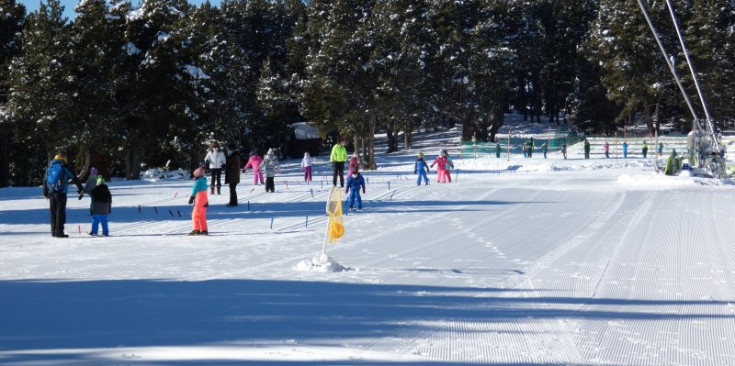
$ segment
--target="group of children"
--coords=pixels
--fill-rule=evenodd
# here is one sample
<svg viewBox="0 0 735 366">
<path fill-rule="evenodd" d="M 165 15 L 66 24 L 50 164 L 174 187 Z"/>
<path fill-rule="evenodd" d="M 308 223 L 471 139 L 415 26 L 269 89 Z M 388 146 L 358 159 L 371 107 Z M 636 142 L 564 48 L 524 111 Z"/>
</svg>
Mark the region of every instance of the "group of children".
<svg viewBox="0 0 735 366">
<path fill-rule="evenodd" d="M 92 216 L 92 227 L 89 235 L 98 235 L 98 230 L 101 223 L 103 236 L 109 236 L 108 216 L 111 212 L 111 206 L 112 200 L 110 191 L 103 177 L 99 175 L 96 169 L 92 168 L 84 190 L 91 196 L 90 212 Z M 207 207 L 209 206 L 207 193 L 208 189 L 205 166 L 201 165 L 193 171 L 194 182 L 188 204 L 193 205 L 192 216 L 192 224 L 193 228 L 189 235 L 208 235 L 208 229 L 206 217 Z M 417 185 L 421 185 L 422 179 L 427 186 L 430 182 L 427 173 L 431 167 L 437 166 L 437 181 L 441 183 L 451 183 L 450 171 L 455 167 L 446 149 L 442 149 L 439 154 L 430 166 L 424 160 L 424 154 L 419 152 L 414 172 L 418 174 Z M 254 169 L 254 184 L 263 184 L 263 174 L 260 166 L 264 167 L 266 179 L 266 192 L 274 192 L 274 176 L 280 169 L 274 152 L 271 148 L 266 155 L 265 159 L 260 158 L 255 151 L 251 153 L 250 158 L 244 168 L 245 172 L 249 168 Z M 360 164 L 358 156 L 354 154 L 350 159 L 349 164 L 350 173 L 345 186 L 345 194 L 349 194 L 347 204 L 350 210 L 363 208 L 360 191 L 364 194 L 366 190 L 366 182 L 359 168 Z M 315 159 L 307 152 L 301 162 L 301 168 L 304 172 L 304 180 L 308 182 L 312 181 L 312 169 Z"/>
<path fill-rule="evenodd" d="M 437 182 L 442 183 L 451 183 L 451 169 L 454 169 L 454 164 L 446 149 L 442 149 L 439 154 L 430 166 L 424 160 L 424 156 L 423 152 L 419 152 L 417 161 L 415 163 L 414 174 L 418 174 L 417 185 L 421 185 L 422 179 L 427 186 L 429 183 L 429 179 L 427 174 L 430 170 L 430 167 L 437 166 Z"/>
</svg>

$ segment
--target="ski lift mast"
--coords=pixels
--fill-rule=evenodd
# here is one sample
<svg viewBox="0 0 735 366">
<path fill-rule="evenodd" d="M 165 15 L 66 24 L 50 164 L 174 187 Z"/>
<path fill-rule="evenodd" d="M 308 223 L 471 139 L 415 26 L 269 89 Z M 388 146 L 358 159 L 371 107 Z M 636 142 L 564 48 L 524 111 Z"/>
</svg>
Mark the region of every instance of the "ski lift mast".
<svg viewBox="0 0 735 366">
<path fill-rule="evenodd" d="M 693 131 L 695 131 L 696 146 L 689 146 L 697 149 L 699 166 L 705 170 L 712 176 L 716 178 L 723 178 L 725 174 L 725 164 L 721 157 L 723 152 L 718 141 L 714 124 L 712 120 L 695 71 L 692 63 L 672 5 L 671 0 L 666 0 L 667 6 L 690 71 L 695 84 L 698 96 L 705 114 L 707 126 L 703 128 L 692 103 L 677 73 L 673 60 L 673 55 L 670 58 L 664 47 L 645 7 L 642 0 L 636 0 L 655 39 L 691 113 L 693 118 Z M 705 131 L 709 136 L 705 137 Z"/>
</svg>

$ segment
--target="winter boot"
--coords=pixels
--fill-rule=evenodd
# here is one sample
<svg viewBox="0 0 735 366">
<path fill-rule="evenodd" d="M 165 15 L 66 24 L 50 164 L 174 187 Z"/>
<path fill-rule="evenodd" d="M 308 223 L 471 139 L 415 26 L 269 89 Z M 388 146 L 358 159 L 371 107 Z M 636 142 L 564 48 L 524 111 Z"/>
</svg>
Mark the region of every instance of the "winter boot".
<svg viewBox="0 0 735 366">
<path fill-rule="evenodd" d="M 202 230 L 204 231 L 200 231 L 199 234 L 200 235 L 208 235 L 208 231 L 206 230 Z"/>
<path fill-rule="evenodd" d="M 192 236 L 199 235 L 200 233 L 200 231 L 198 230 L 193 230 L 188 234 L 186 235 Z"/>
<path fill-rule="evenodd" d="M 213 186 L 212 185 L 210 191 L 212 196 L 213 194 L 214 196 L 215 191 L 215 187 Z"/>
</svg>

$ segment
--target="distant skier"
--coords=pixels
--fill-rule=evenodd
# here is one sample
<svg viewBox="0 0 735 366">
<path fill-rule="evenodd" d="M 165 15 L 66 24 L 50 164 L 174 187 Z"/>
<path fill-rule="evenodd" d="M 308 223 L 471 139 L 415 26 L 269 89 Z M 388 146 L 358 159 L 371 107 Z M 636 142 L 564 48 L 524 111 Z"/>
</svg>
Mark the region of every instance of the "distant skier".
<svg viewBox="0 0 735 366">
<path fill-rule="evenodd" d="M 238 202 L 236 189 L 241 177 L 240 167 L 242 163 L 242 157 L 234 143 L 228 144 L 225 172 L 225 184 L 229 185 L 230 198 L 227 207 L 232 207 L 237 206 Z"/>
<path fill-rule="evenodd" d="M 366 189 L 364 177 L 360 174 L 358 169 L 355 168 L 352 172 L 352 174 L 348 177 L 345 189 L 345 193 L 349 193 L 348 204 L 349 209 L 353 209 L 356 201 L 357 205 L 357 209 L 362 209 L 362 203 L 360 193 L 361 188 L 364 195 Z"/>
<path fill-rule="evenodd" d="M 263 161 L 264 171 L 265 169 L 266 182 L 265 187 L 267 192 L 275 193 L 275 185 L 274 181 L 275 179 L 275 175 L 280 172 L 280 168 L 278 160 L 273 149 L 271 147 L 268 151 Z"/>
<path fill-rule="evenodd" d="M 253 167 L 254 175 L 253 184 L 256 185 L 260 182 L 260 184 L 264 184 L 263 173 L 261 167 L 263 160 L 257 153 L 255 150 L 251 151 L 249 159 L 247 163 L 244 168 L 245 173 L 249 167 Z"/>
<path fill-rule="evenodd" d="M 548 142 L 544 143 L 543 142 L 542 149 L 544 159 L 547 159 L 548 147 Z"/>
<path fill-rule="evenodd" d="M 445 174 L 446 166 L 448 162 L 447 158 L 444 155 L 444 150 L 441 150 L 440 153 L 431 165 L 432 169 L 437 164 L 437 182 L 442 183 L 446 183 Z"/>
<path fill-rule="evenodd" d="M 662 156 L 663 152 L 663 150 L 664 146 L 662 142 L 659 142 L 658 146 L 657 147 L 657 152 L 658 156 Z"/>
<path fill-rule="evenodd" d="M 427 174 L 430 170 L 427 163 L 424 160 L 424 156 L 423 152 L 419 152 L 417 162 L 416 160 L 415 165 L 414 174 L 418 174 L 417 185 L 421 185 L 422 177 L 426 185 L 430 184 L 429 183 L 429 179 Z"/>
<path fill-rule="evenodd" d="M 561 151 L 564 159 L 566 160 L 567 158 L 567 146 L 566 142 L 563 142 L 562 145 Z"/>
<path fill-rule="evenodd" d="M 206 218 L 206 213 L 208 205 L 207 186 L 207 181 L 205 175 L 205 170 L 202 165 L 193 172 L 195 180 L 188 203 L 190 204 L 194 204 L 194 208 L 192 212 L 192 221 L 193 229 L 188 235 L 208 235 L 208 230 Z"/>
<path fill-rule="evenodd" d="M 499 143 L 496 143 L 496 158 L 500 158 L 501 152 L 501 147 Z"/>
<path fill-rule="evenodd" d="M 304 172 L 304 179 L 307 183 L 312 181 L 312 166 L 315 160 L 309 153 L 310 152 L 305 152 L 301 164 L 301 168 Z"/>
<path fill-rule="evenodd" d="M 349 171 L 352 172 L 354 168 L 357 168 L 359 171 L 360 165 L 360 160 L 357 152 L 355 151 L 351 157 L 349 159 Z"/>
<path fill-rule="evenodd" d="M 590 153 L 591 147 L 589 142 L 585 137 L 584 144 L 584 155 L 585 159 L 590 159 Z"/>
<path fill-rule="evenodd" d="M 627 159 L 628 147 L 628 146 L 627 142 L 624 141 L 622 145 L 623 157 L 625 159 Z"/>
<path fill-rule="evenodd" d="M 215 194 L 215 185 L 218 196 L 221 192 L 221 177 L 222 169 L 226 164 L 226 158 L 224 152 L 220 148 L 218 141 L 212 141 L 210 149 L 209 149 L 204 161 L 209 164 L 211 175 L 211 194 Z"/>
<path fill-rule="evenodd" d="M 610 146 L 608 142 L 606 141 L 604 145 L 604 149 L 605 157 L 608 158 L 609 158 L 609 152 Z"/>
<path fill-rule="evenodd" d="M 102 235 L 106 237 L 109 236 L 108 216 L 111 212 L 112 197 L 108 187 L 105 183 L 105 179 L 101 176 L 99 176 L 96 182 L 96 186 L 90 193 L 91 201 L 90 212 L 92 216 L 92 227 L 89 235 L 94 236 L 98 235 L 99 224 L 101 223 L 102 229 Z"/>
<path fill-rule="evenodd" d="M 645 140 L 643 142 L 642 149 L 642 153 L 644 160 L 647 156 L 648 148 L 648 146 Z"/>
<path fill-rule="evenodd" d="M 532 137 L 531 136 L 527 142 L 527 146 L 528 144 L 527 150 L 528 158 L 532 158 L 533 150 L 535 146 L 534 143 L 534 138 Z"/>
<path fill-rule="evenodd" d="M 337 186 L 337 179 L 339 178 L 340 183 L 340 187 L 344 187 L 344 163 L 348 160 L 348 156 L 346 148 L 347 143 L 347 139 L 341 138 L 339 142 L 333 146 L 330 156 L 330 162 L 333 167 L 333 186 Z"/>
<path fill-rule="evenodd" d="M 454 167 L 452 159 L 449 155 L 447 150 L 444 150 L 444 156 L 447 161 L 447 162 L 445 166 L 445 172 L 444 170 L 445 178 L 446 182 L 451 183 L 451 171 Z"/>
<path fill-rule="evenodd" d="M 67 157 L 65 153 L 58 153 L 50 163 L 44 175 L 45 179 L 43 187 L 43 194 L 45 198 L 49 199 L 50 207 L 50 220 L 52 236 L 58 238 L 68 238 L 69 236 L 63 232 L 66 220 L 66 211 L 68 188 L 69 181 L 71 181 L 77 186 L 80 201 L 83 195 L 83 186 L 74 172 L 67 164 Z"/>
</svg>

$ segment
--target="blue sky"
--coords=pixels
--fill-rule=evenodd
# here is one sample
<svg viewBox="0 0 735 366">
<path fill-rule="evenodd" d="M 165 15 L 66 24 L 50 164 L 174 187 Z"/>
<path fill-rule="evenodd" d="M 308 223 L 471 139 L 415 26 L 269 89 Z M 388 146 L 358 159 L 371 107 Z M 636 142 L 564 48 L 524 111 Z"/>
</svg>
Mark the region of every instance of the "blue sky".
<svg viewBox="0 0 735 366">
<path fill-rule="evenodd" d="M 61 4 L 66 8 L 64 14 L 72 20 L 75 16 L 74 9 L 79 0 L 61 0 Z M 25 5 L 28 13 L 38 10 L 41 0 L 15 0 L 24 5 Z M 202 3 L 206 0 L 189 0 L 190 3 L 197 5 Z M 219 4 L 221 0 L 210 0 L 210 3 L 215 4 Z M 138 4 L 143 0 L 134 0 L 132 4 Z"/>
</svg>

